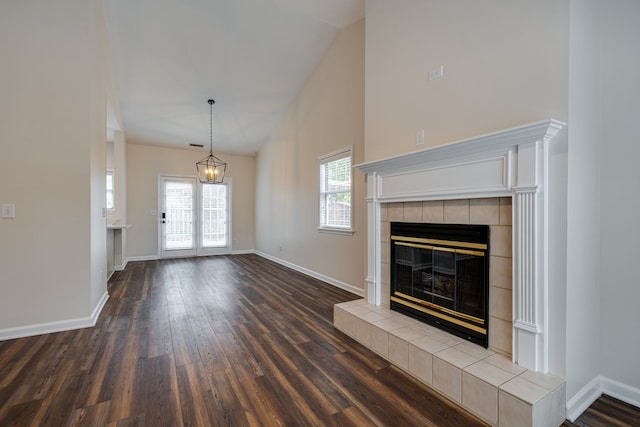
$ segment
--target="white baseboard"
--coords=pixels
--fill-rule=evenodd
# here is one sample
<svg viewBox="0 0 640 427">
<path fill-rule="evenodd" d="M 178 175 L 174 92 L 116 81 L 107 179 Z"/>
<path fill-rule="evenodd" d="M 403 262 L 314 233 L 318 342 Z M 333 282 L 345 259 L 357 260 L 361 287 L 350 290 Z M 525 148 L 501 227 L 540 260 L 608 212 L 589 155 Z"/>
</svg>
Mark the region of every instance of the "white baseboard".
<svg viewBox="0 0 640 427">
<path fill-rule="evenodd" d="M 126 259 L 125 259 L 121 265 L 118 265 L 114 266 L 114 271 L 123 271 L 126 267 L 129 260 L 128 258 Z"/>
<path fill-rule="evenodd" d="M 601 377 L 597 376 L 586 385 L 567 402 L 566 407 L 566 418 L 573 422 L 602 394 L 602 384 Z"/>
<path fill-rule="evenodd" d="M 567 402 L 566 407 L 566 418 L 573 422 L 594 402 L 603 394 L 606 394 L 629 404 L 640 408 L 640 389 L 625 384 L 602 376 L 597 376 L 586 385 Z"/>
<path fill-rule="evenodd" d="M 605 377 L 602 377 L 602 385 L 603 393 L 636 407 L 640 408 L 640 389 Z"/>
<path fill-rule="evenodd" d="M 161 260 L 160 256 L 156 255 L 149 255 L 147 256 L 136 256 L 128 257 L 125 261 L 122 266 L 115 267 L 115 270 L 118 271 L 124 270 L 128 262 L 145 261 L 150 261 Z M 226 255 L 252 254 L 256 252 L 252 249 L 246 250 L 235 250 L 228 252 L 222 252 L 218 254 L 211 254 L 195 255 L 198 256 Z"/>
<path fill-rule="evenodd" d="M 158 255 L 151 255 L 149 256 L 137 256 L 127 257 L 126 261 L 125 262 L 125 266 L 128 262 L 145 261 L 154 261 L 160 259 Z"/>
<path fill-rule="evenodd" d="M 0 341 L 58 332 L 85 328 L 95 326 L 97 320 L 109 297 L 108 293 L 105 292 L 93 311 L 90 317 L 64 320 L 60 321 L 43 323 L 39 324 L 4 329 L 0 330 Z"/>
<path fill-rule="evenodd" d="M 256 254 L 260 256 L 287 267 L 325 282 L 334 286 L 350 292 L 364 298 L 364 290 L 322 274 L 297 265 L 285 260 L 283 260 L 263 252 L 259 251 L 255 251 Z"/>
<path fill-rule="evenodd" d="M 238 255 L 251 254 L 255 254 L 256 252 L 256 251 L 252 249 L 249 249 L 245 250 L 234 250 L 230 253 L 233 255 Z"/>
<path fill-rule="evenodd" d="M 95 324 L 96 324 L 100 314 L 109 298 L 108 290 L 107 292 L 106 290 L 98 303 L 94 309 L 91 316 L 91 326 L 95 326 Z"/>
</svg>

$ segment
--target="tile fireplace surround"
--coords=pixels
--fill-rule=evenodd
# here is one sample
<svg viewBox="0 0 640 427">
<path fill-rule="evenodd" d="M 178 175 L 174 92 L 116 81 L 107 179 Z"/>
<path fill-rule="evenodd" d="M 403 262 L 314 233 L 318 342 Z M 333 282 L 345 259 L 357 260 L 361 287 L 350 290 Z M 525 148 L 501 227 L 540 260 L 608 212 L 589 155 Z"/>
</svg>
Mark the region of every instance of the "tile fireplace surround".
<svg viewBox="0 0 640 427">
<path fill-rule="evenodd" d="M 552 120 L 547 120 L 409 154 L 357 165 L 367 178 L 368 247 L 366 299 L 339 304 L 334 307 L 334 324 L 337 328 L 492 425 L 503 426 L 519 425 L 556 426 L 565 420 L 565 381 L 548 373 L 548 279 L 547 264 L 548 226 L 547 221 L 548 145 L 565 124 Z M 411 222 L 484 223 L 491 225 L 492 253 L 490 272 L 490 346 L 487 350 L 410 318 L 389 310 L 389 220 Z M 511 268 L 511 282 L 505 276 Z"/>
</svg>

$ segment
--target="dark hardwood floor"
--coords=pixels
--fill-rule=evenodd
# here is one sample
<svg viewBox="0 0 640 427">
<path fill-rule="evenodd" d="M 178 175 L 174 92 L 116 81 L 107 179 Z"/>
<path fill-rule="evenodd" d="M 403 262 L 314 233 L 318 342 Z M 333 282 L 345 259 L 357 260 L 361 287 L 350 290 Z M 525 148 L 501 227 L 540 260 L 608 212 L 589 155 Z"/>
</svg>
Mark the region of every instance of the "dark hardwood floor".
<svg viewBox="0 0 640 427">
<path fill-rule="evenodd" d="M 575 426 L 582 427 L 636 427 L 640 426 L 640 409 L 625 403 L 608 395 L 603 395 L 595 402 L 573 423 L 566 421 L 562 427 L 571 427 Z"/>
<path fill-rule="evenodd" d="M 110 298 L 94 328 L 0 342 L 0 426 L 59 426 L 72 425 L 101 426 L 131 426 L 232 425 L 236 426 L 379 425 L 471 426 L 483 424 L 332 327 L 333 304 L 358 297 L 254 255 L 240 255 L 130 263 L 126 270 L 115 274 L 109 282 Z"/>
<path fill-rule="evenodd" d="M 109 283 L 110 298 L 94 328 L 0 342 L 0 426 L 179 426 L 183 425 L 282 426 L 365 426 L 374 425 L 413 426 L 479 426 L 484 424 L 332 327 L 333 304 L 357 298 L 353 295 L 254 255 L 240 255 L 130 263 L 126 270 L 115 274 Z M 626 425 L 601 422 L 607 418 L 589 418 L 581 424 L 580 418 L 574 425 Z"/>
</svg>

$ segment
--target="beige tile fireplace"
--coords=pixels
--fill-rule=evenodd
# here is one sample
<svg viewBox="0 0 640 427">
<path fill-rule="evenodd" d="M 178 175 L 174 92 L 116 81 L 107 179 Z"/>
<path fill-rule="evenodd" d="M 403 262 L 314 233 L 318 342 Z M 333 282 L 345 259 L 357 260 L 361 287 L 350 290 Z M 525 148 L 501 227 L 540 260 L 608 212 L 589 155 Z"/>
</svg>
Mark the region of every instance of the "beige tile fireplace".
<svg viewBox="0 0 640 427">
<path fill-rule="evenodd" d="M 462 224 L 481 224 L 490 226 L 491 242 L 489 309 L 490 315 L 490 349 L 512 357 L 512 279 L 511 267 L 512 261 L 511 198 L 502 198 L 492 198 L 396 203 L 381 204 L 381 263 L 382 305 L 389 308 L 390 284 L 390 264 L 389 255 L 391 222 Z"/>
<path fill-rule="evenodd" d="M 421 151 L 355 166 L 367 176 L 368 228 L 367 294 L 365 299 L 337 305 L 334 310 L 334 323 L 336 327 L 441 393 L 493 425 L 559 425 L 564 420 L 565 390 L 564 380 L 548 373 L 548 279 L 546 254 L 548 238 L 547 212 L 548 144 L 564 125 L 552 119 Z M 489 349 L 485 349 L 390 310 L 390 222 L 416 222 L 490 225 L 491 243 L 489 306 Z"/>
</svg>

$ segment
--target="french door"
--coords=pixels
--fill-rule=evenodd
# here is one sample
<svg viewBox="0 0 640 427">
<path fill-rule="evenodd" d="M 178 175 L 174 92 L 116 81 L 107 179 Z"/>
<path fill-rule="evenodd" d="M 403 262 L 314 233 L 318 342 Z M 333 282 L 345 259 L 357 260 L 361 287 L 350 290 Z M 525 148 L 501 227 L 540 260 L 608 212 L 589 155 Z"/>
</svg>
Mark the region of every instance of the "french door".
<svg viewBox="0 0 640 427">
<path fill-rule="evenodd" d="M 168 258 L 225 253 L 230 252 L 229 187 L 225 184 L 199 184 L 195 178 L 187 177 L 181 177 L 161 176 L 159 184 L 159 210 L 160 214 L 159 235 L 160 257 Z"/>
</svg>

